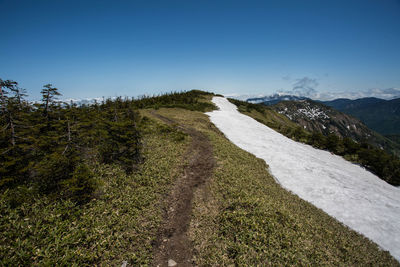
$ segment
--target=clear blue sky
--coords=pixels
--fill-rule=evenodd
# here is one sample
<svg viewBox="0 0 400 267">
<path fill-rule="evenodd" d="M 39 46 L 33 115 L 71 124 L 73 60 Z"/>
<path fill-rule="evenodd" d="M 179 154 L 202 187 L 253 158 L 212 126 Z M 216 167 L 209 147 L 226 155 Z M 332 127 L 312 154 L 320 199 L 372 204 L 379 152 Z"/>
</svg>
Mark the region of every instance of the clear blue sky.
<svg viewBox="0 0 400 267">
<path fill-rule="evenodd" d="M 151 0 L 125 1 L 0 0 L 0 24 L 1 28 L 0 47 L 0 78 L 17 80 L 21 87 L 27 88 L 32 98 L 38 98 L 43 84 L 52 83 L 59 88 L 65 97 L 77 98 L 124 95 L 133 96 L 196 88 L 222 93 L 255 94 L 266 94 L 281 90 L 290 90 L 297 79 L 308 77 L 315 80 L 319 91 L 352 91 L 380 88 L 400 87 L 400 0 L 292 1 L 221 1 L 215 0 L 155 1 Z"/>
</svg>

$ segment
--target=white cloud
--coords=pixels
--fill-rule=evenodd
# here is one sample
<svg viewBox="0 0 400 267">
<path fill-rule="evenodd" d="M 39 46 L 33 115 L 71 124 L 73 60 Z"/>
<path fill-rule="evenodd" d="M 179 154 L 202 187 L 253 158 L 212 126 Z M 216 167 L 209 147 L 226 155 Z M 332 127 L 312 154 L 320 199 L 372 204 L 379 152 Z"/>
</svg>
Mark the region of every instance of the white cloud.
<svg viewBox="0 0 400 267">
<path fill-rule="evenodd" d="M 294 95 L 303 96 L 310 96 L 310 97 L 316 94 L 317 94 L 317 92 L 315 88 L 318 86 L 318 83 L 316 79 L 313 79 L 308 77 L 304 77 L 300 79 L 297 79 L 295 83 L 294 82 L 292 91 Z"/>
</svg>

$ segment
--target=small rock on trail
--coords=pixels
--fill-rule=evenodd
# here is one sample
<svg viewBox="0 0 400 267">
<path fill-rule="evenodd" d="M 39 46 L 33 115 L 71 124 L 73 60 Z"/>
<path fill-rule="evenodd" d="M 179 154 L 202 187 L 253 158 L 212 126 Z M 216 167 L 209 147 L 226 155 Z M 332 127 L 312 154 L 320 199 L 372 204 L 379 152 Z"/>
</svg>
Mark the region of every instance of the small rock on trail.
<svg viewBox="0 0 400 267">
<path fill-rule="evenodd" d="M 168 267 L 172 267 L 177 265 L 177 264 L 174 260 L 170 259 L 168 261 Z"/>
</svg>

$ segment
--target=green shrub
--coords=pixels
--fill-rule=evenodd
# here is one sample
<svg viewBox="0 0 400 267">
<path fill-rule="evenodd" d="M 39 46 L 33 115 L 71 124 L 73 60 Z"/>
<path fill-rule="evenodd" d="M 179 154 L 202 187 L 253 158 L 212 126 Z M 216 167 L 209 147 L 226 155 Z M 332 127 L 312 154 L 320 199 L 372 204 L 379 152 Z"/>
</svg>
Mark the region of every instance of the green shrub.
<svg viewBox="0 0 400 267">
<path fill-rule="evenodd" d="M 37 185 L 40 193 L 44 193 L 47 194 L 59 191 L 60 187 L 60 182 L 67 179 L 71 178 L 74 168 L 75 162 L 69 158 L 64 155 L 57 153 L 53 153 L 48 155 L 34 167 L 36 180 Z"/>
<path fill-rule="evenodd" d="M 127 172 L 131 172 L 134 168 L 136 164 L 140 163 L 140 133 L 136 126 L 135 122 L 131 120 L 123 120 L 125 121 L 111 122 L 107 122 L 106 127 L 108 134 L 99 149 L 103 162 L 108 164 L 113 163 L 118 163 L 122 165 Z"/>
<path fill-rule="evenodd" d="M 71 178 L 65 180 L 61 182 L 63 189 L 63 194 L 67 197 L 80 204 L 88 201 L 97 187 L 97 184 L 94 178 L 94 174 L 92 172 L 86 164 L 79 164 L 75 169 Z"/>
</svg>

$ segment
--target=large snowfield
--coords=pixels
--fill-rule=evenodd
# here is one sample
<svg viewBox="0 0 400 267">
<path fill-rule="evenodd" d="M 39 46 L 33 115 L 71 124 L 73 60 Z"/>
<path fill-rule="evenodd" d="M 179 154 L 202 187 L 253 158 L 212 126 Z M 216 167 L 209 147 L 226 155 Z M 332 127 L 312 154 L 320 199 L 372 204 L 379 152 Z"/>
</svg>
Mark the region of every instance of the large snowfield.
<svg viewBox="0 0 400 267">
<path fill-rule="evenodd" d="M 282 135 L 251 118 L 238 112 L 236 106 L 223 97 L 214 97 L 213 101 L 220 109 L 207 114 L 211 120 L 225 135 L 229 140 L 241 148 L 266 161 L 270 168 L 270 172 L 283 187 L 319 208 L 351 228 L 372 240 L 384 249 L 389 251 L 400 262 L 400 189 L 388 184 L 363 168 L 326 151 L 316 149 L 308 145 L 296 142 Z"/>
</svg>

